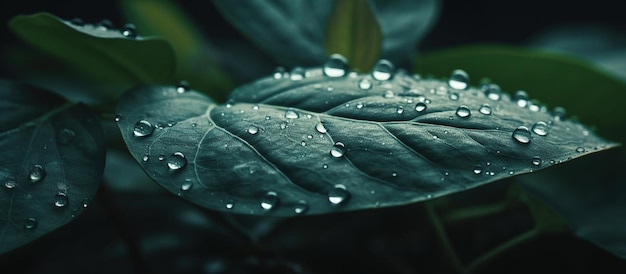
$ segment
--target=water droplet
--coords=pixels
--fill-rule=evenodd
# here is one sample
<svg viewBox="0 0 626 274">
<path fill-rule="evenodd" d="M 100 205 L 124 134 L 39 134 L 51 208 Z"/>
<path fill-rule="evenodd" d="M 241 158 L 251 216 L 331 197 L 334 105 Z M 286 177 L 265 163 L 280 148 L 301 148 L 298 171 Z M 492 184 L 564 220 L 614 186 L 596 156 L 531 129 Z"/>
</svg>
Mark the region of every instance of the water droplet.
<svg viewBox="0 0 626 274">
<path fill-rule="evenodd" d="M 336 158 L 338 158 L 342 157 L 345 153 L 345 145 L 341 142 L 336 142 L 333 146 L 330 151 L 330 155 Z"/>
<path fill-rule="evenodd" d="M 375 65 L 373 69 L 371 74 L 374 79 L 381 81 L 385 81 L 390 79 L 393 75 L 394 69 L 394 65 L 389 61 L 385 59 L 380 59 Z"/>
<path fill-rule="evenodd" d="M 323 134 L 327 133 L 327 129 L 325 127 L 322 122 L 320 122 L 316 124 L 315 128 L 318 132 Z"/>
<path fill-rule="evenodd" d="M 121 114 L 119 114 L 119 113 L 115 115 L 114 120 L 116 122 L 120 122 L 122 119 L 123 118 Z"/>
<path fill-rule="evenodd" d="M 114 28 L 113 24 L 110 20 L 106 19 L 103 20 L 96 24 L 97 29 L 105 31 Z"/>
<path fill-rule="evenodd" d="M 542 159 L 538 156 L 534 156 L 532 160 L 532 164 L 535 166 L 540 166 L 542 163 Z"/>
<path fill-rule="evenodd" d="M 478 165 L 473 168 L 473 173 L 477 175 L 481 174 L 482 172 L 482 167 Z"/>
<path fill-rule="evenodd" d="M 184 93 L 189 90 L 189 83 L 187 81 L 183 80 L 180 80 L 176 87 L 176 91 L 179 93 Z"/>
<path fill-rule="evenodd" d="M 469 84 L 469 76 L 465 71 L 458 69 L 453 71 L 448 81 L 448 84 L 451 88 L 459 90 L 464 90 L 468 88 Z"/>
<path fill-rule="evenodd" d="M 260 206 L 265 210 L 271 210 L 276 207 L 277 207 L 280 201 L 280 200 L 276 192 L 270 191 L 265 194 L 265 195 L 261 200 Z"/>
<path fill-rule="evenodd" d="M 9 180 L 5 182 L 4 185 L 7 189 L 12 189 L 16 187 L 17 185 L 17 183 L 16 182 L 12 180 Z"/>
<path fill-rule="evenodd" d="M 372 82 L 367 78 L 362 78 L 358 83 L 359 88 L 363 90 L 368 90 L 372 88 Z"/>
<path fill-rule="evenodd" d="M 305 141 L 301 141 L 301 146 L 306 146 L 306 142 Z"/>
<path fill-rule="evenodd" d="M 299 114 L 294 110 L 293 109 L 290 109 L 286 110 L 285 114 L 285 118 L 292 119 L 294 119 L 299 118 Z"/>
<path fill-rule="evenodd" d="M 147 162 L 149 159 L 149 155 L 144 155 L 142 159 L 144 161 L 142 162 Z"/>
<path fill-rule="evenodd" d="M 303 214 L 307 212 L 309 208 L 308 204 L 303 200 L 299 200 L 294 209 L 294 212 L 297 214 Z"/>
<path fill-rule="evenodd" d="M 70 22 L 70 23 L 77 26 L 82 26 L 84 25 L 84 21 L 80 18 L 74 18 L 68 21 Z"/>
<path fill-rule="evenodd" d="M 137 32 L 135 26 L 132 24 L 126 24 L 120 29 L 120 33 L 124 36 L 128 38 L 136 38 L 137 36 Z"/>
<path fill-rule="evenodd" d="M 286 129 L 287 125 L 288 124 L 282 123 L 280 125 L 281 130 L 282 129 Z"/>
<path fill-rule="evenodd" d="M 66 128 L 60 130 L 57 137 L 59 142 L 62 144 L 68 144 L 73 140 L 75 136 L 75 132 L 73 130 Z"/>
<path fill-rule="evenodd" d="M 254 126 L 255 125 L 250 125 L 247 129 L 246 131 L 250 134 L 253 135 L 257 134 L 259 131 L 258 127 Z"/>
<path fill-rule="evenodd" d="M 46 172 L 42 165 L 34 165 L 30 170 L 29 174 L 29 178 L 31 182 L 38 182 L 44 179 L 46 175 Z"/>
<path fill-rule="evenodd" d="M 552 110 L 552 115 L 553 115 L 555 120 L 560 120 L 564 118 L 566 113 L 566 112 L 565 108 L 561 107 L 555 107 L 553 111 Z"/>
<path fill-rule="evenodd" d="M 459 94 L 455 92 L 453 92 L 449 94 L 449 99 L 455 101 L 457 101 L 459 98 Z"/>
<path fill-rule="evenodd" d="M 357 103 L 356 106 L 357 109 L 362 109 L 364 106 L 364 104 L 362 103 Z"/>
<path fill-rule="evenodd" d="M 305 78 L 305 72 L 303 68 L 301 67 L 294 67 L 291 72 L 290 76 L 290 80 L 295 81 L 299 81 Z"/>
<path fill-rule="evenodd" d="M 345 75 L 347 69 L 348 63 L 347 59 L 343 56 L 339 54 L 332 54 L 326 62 L 323 68 L 323 72 L 326 76 L 331 77 L 341 77 Z"/>
<path fill-rule="evenodd" d="M 532 127 L 532 131 L 536 134 L 541 136 L 545 136 L 548 134 L 548 130 L 549 128 L 548 124 L 542 121 L 538 121 L 540 122 L 536 122 Z"/>
<path fill-rule="evenodd" d="M 391 98 L 395 97 L 395 93 L 391 90 L 386 90 L 384 94 L 383 95 L 384 98 Z"/>
<path fill-rule="evenodd" d="M 55 201 L 54 205 L 59 208 L 64 207 L 68 204 L 68 199 L 67 194 L 63 193 L 64 192 L 58 192 L 55 197 Z"/>
<path fill-rule="evenodd" d="M 396 113 L 399 114 L 403 114 L 404 110 L 405 109 L 401 106 L 399 106 L 398 108 L 397 106 Z"/>
<path fill-rule="evenodd" d="M 280 67 L 280 66 L 275 69 L 273 74 L 273 78 L 279 80 L 277 79 L 282 79 L 284 74 L 285 74 L 285 70 L 284 67 Z"/>
<path fill-rule="evenodd" d="M 164 155 L 160 155 L 157 157 L 159 161 L 163 161 L 165 158 L 165 156 Z"/>
<path fill-rule="evenodd" d="M 186 179 L 181 186 L 181 190 L 185 191 L 189 190 L 193 186 L 193 182 L 189 179 Z"/>
<path fill-rule="evenodd" d="M 416 104 L 415 109 L 417 112 L 421 112 L 425 110 L 426 110 L 427 106 L 425 103 L 421 102 L 420 102 Z"/>
<path fill-rule="evenodd" d="M 149 122 L 145 120 L 140 120 L 135 124 L 133 134 L 138 137 L 143 137 L 148 136 L 152 134 L 154 130 L 154 126 Z"/>
<path fill-rule="evenodd" d="M 456 111 L 456 115 L 462 118 L 466 118 L 470 116 L 471 114 L 471 112 L 468 106 L 464 105 L 462 105 L 458 107 Z"/>
<path fill-rule="evenodd" d="M 576 152 L 581 153 L 585 152 L 586 151 L 584 147 L 577 147 L 576 150 Z"/>
<path fill-rule="evenodd" d="M 255 105 L 251 108 L 254 110 L 259 110 L 259 106 L 257 105 Z"/>
<path fill-rule="evenodd" d="M 528 106 L 528 95 L 525 91 L 521 90 L 519 90 L 515 92 L 514 97 L 518 106 L 524 108 Z"/>
<path fill-rule="evenodd" d="M 24 228 L 27 229 L 36 229 L 38 225 L 38 221 L 34 218 L 29 218 L 25 221 L 24 226 Z"/>
<path fill-rule="evenodd" d="M 487 97 L 488 98 L 495 101 L 500 100 L 501 96 L 501 91 L 499 86 L 495 84 L 489 84 L 483 87 L 484 91 L 484 92 Z"/>
<path fill-rule="evenodd" d="M 234 208 L 234 204 L 235 206 L 234 202 L 230 201 L 228 202 L 227 202 L 225 206 L 227 209 L 231 209 Z"/>
<path fill-rule="evenodd" d="M 482 114 L 487 115 L 491 115 L 492 113 L 492 109 L 489 104 L 484 104 L 479 108 L 479 112 Z"/>
<path fill-rule="evenodd" d="M 183 153 L 179 152 L 174 152 L 169 158 L 167 162 L 167 166 L 168 166 L 170 170 L 178 170 L 186 166 L 187 162 L 187 161 Z"/>
<path fill-rule="evenodd" d="M 330 190 L 328 194 L 328 198 L 329 202 L 333 205 L 339 205 L 343 203 L 348 199 L 350 195 L 345 186 L 341 184 L 337 184 Z"/>
<path fill-rule="evenodd" d="M 512 138 L 519 142 L 519 143 L 526 144 L 530 143 L 531 139 L 531 135 L 530 131 L 527 127 L 523 126 L 520 126 L 514 130 L 512 134 Z"/>
</svg>

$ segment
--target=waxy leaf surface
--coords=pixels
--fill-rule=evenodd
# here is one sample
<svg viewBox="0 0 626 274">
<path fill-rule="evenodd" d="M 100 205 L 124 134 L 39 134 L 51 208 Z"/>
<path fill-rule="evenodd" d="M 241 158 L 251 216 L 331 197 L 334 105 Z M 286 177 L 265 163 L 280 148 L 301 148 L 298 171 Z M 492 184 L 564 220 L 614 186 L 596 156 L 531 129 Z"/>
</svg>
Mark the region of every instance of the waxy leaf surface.
<svg viewBox="0 0 626 274">
<path fill-rule="evenodd" d="M 495 88 L 484 90 L 467 87 L 462 77 L 451 82 L 423 79 L 400 71 L 396 73 L 379 63 L 370 74 L 339 73 L 335 70 L 315 68 L 291 74 L 281 72 L 239 88 L 233 92 L 227 104 L 218 106 L 210 99 L 196 92 L 168 86 L 143 86 L 126 92 L 117 107 L 122 118 L 118 124 L 129 149 L 148 174 L 166 189 L 190 201 L 207 208 L 238 213 L 286 216 L 327 213 L 406 204 L 421 201 L 471 188 L 507 177 L 539 170 L 549 166 L 614 146 L 580 124 L 552 114 L 534 103 L 515 99 Z"/>
</svg>

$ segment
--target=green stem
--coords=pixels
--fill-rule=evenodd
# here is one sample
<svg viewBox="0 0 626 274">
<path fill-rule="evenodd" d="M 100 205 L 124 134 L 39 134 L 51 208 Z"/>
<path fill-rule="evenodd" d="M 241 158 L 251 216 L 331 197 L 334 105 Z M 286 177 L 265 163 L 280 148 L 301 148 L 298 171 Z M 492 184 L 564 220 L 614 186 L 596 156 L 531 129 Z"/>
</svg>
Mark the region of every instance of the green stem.
<svg viewBox="0 0 626 274">
<path fill-rule="evenodd" d="M 425 202 L 425 208 L 428 216 L 435 232 L 437 236 L 437 240 L 442 248 L 442 250 L 446 256 L 450 261 L 455 272 L 460 273 L 465 273 L 464 269 L 458 256 L 454 250 L 450 240 L 447 235 L 444 227 L 440 219 L 435 210 L 434 205 L 430 202 Z"/>
<path fill-rule="evenodd" d="M 450 212 L 443 214 L 441 218 L 444 223 L 448 224 L 452 224 L 468 220 L 469 219 L 474 219 L 492 215 L 507 211 L 511 209 L 511 204 L 507 201 L 498 202 L 490 204 L 474 206 L 460 209 L 454 210 Z"/>
<path fill-rule="evenodd" d="M 525 243 L 531 240 L 541 234 L 538 229 L 531 229 L 507 241 L 486 253 L 482 255 L 473 261 L 464 268 L 464 272 L 469 273 L 474 273 L 479 270 L 486 265 L 500 257 L 521 244 Z"/>
</svg>

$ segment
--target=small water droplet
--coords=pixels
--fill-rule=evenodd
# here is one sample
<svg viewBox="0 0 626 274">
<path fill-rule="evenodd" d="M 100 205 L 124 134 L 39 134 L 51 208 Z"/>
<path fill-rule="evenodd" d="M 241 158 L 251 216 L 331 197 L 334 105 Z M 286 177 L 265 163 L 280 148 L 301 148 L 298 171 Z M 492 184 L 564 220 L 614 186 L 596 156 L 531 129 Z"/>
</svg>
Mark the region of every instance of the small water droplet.
<svg viewBox="0 0 626 274">
<path fill-rule="evenodd" d="M 514 97 L 518 106 L 523 108 L 527 107 L 529 103 L 528 99 L 528 95 L 525 91 L 521 90 L 519 90 L 515 92 Z"/>
<path fill-rule="evenodd" d="M 536 122 L 532 127 L 532 131 L 536 134 L 541 136 L 545 136 L 548 134 L 548 130 L 549 128 L 548 124 L 542 121 L 538 121 L 540 122 Z"/>
<path fill-rule="evenodd" d="M 128 24 L 124 25 L 120 30 L 120 33 L 124 36 L 128 38 L 136 38 L 137 36 L 137 32 L 134 24 Z"/>
<path fill-rule="evenodd" d="M 24 228 L 27 229 L 36 229 L 38 225 L 38 221 L 34 218 L 29 218 L 25 221 L 24 226 Z"/>
<path fill-rule="evenodd" d="M 367 78 L 362 78 L 358 83 L 358 87 L 363 90 L 368 90 L 372 88 L 372 82 Z"/>
<path fill-rule="evenodd" d="M 325 64 L 323 68 L 323 72 L 326 76 L 331 77 L 341 77 L 345 75 L 347 70 L 348 64 L 348 63 L 347 59 L 343 56 L 339 54 L 332 54 L 328 59 Z"/>
<path fill-rule="evenodd" d="M 583 147 L 577 147 L 576 150 L 576 152 L 581 153 L 585 152 L 587 150 Z"/>
<path fill-rule="evenodd" d="M 304 79 L 305 77 L 305 72 L 303 68 L 301 67 L 294 67 L 291 72 L 290 76 L 290 80 L 295 81 L 299 81 Z"/>
<path fill-rule="evenodd" d="M 455 101 L 457 101 L 459 98 L 459 94 L 455 92 L 453 92 L 449 94 L 449 99 Z"/>
<path fill-rule="evenodd" d="M 301 141 L 301 146 L 306 146 L 307 145 L 305 141 Z"/>
<path fill-rule="evenodd" d="M 530 131 L 527 127 L 523 126 L 520 126 L 514 130 L 512 134 L 512 138 L 516 140 L 518 142 L 523 144 L 527 144 L 530 143 L 531 139 L 531 135 Z"/>
<path fill-rule="evenodd" d="M 373 69 L 371 74 L 373 78 L 379 81 L 385 81 L 391 79 L 393 75 L 394 69 L 394 65 L 389 61 L 385 59 L 380 59 L 375 65 Z"/>
<path fill-rule="evenodd" d="M 555 107 L 553 111 L 552 110 L 552 114 L 555 120 L 560 120 L 564 118 L 566 113 L 566 112 L 565 108 L 561 107 Z"/>
<path fill-rule="evenodd" d="M 259 110 L 259 106 L 257 105 L 253 105 L 252 109 L 255 110 Z"/>
<path fill-rule="evenodd" d="M 55 197 L 55 201 L 54 205 L 59 208 L 64 207 L 68 204 L 68 199 L 67 194 L 63 193 L 64 192 L 58 192 Z"/>
<path fill-rule="evenodd" d="M 540 166 L 542 163 L 542 159 L 538 156 L 534 156 L 532 160 L 532 164 L 535 166 Z"/>
<path fill-rule="evenodd" d="M 281 129 L 286 129 L 287 125 L 288 124 L 282 123 L 279 125 Z"/>
<path fill-rule="evenodd" d="M 328 198 L 329 202 L 333 205 L 339 205 L 343 203 L 348 199 L 350 195 L 345 186 L 341 184 L 337 184 L 330 190 L 328 194 Z"/>
<path fill-rule="evenodd" d="M 261 200 L 260 206 L 265 210 L 271 210 L 278 206 L 280 200 L 276 192 L 270 191 L 265 194 L 265 195 Z"/>
<path fill-rule="evenodd" d="M 155 128 L 154 127 L 151 123 L 145 120 L 140 120 L 135 124 L 133 132 L 134 136 L 141 137 L 143 137 L 148 136 L 152 134 Z"/>
<path fill-rule="evenodd" d="M 468 88 L 469 84 L 469 76 L 465 71 L 458 69 L 453 71 L 448 81 L 448 84 L 451 88 L 459 90 L 464 90 Z"/>
<path fill-rule="evenodd" d="M 341 142 L 336 142 L 333 146 L 330 151 L 330 155 L 336 158 L 340 158 L 340 157 L 344 156 L 345 152 L 345 145 Z"/>
<path fill-rule="evenodd" d="M 253 135 L 257 134 L 259 131 L 258 127 L 254 126 L 255 125 L 250 125 L 247 129 L 246 131 L 250 134 Z"/>
<path fill-rule="evenodd" d="M 114 28 L 113 24 L 110 20 L 106 19 L 103 20 L 96 24 L 96 28 L 100 30 L 106 31 Z"/>
<path fill-rule="evenodd" d="M 180 94 L 187 92 L 189 89 L 189 83 L 187 81 L 183 80 L 182 80 L 177 84 L 176 89 L 177 93 L 182 93 Z"/>
<path fill-rule="evenodd" d="M 327 133 L 327 129 L 325 127 L 322 122 L 320 122 L 316 124 L 315 128 L 318 132 L 323 134 Z"/>
<path fill-rule="evenodd" d="M 501 96 L 501 91 L 499 86 L 495 84 L 489 84 L 483 87 L 485 95 L 490 99 L 496 101 L 500 100 Z"/>
<path fill-rule="evenodd" d="M 156 158 L 160 161 L 162 161 L 166 158 L 165 157 L 164 155 L 160 155 Z"/>
<path fill-rule="evenodd" d="M 398 108 L 397 106 L 396 113 L 399 114 L 403 114 L 404 110 L 405 109 L 401 106 L 399 106 Z"/>
<path fill-rule="evenodd" d="M 482 114 L 487 115 L 491 115 L 492 113 L 492 109 L 489 104 L 484 104 L 479 108 L 479 112 Z"/>
<path fill-rule="evenodd" d="M 299 115 L 295 110 L 291 109 L 287 109 L 284 116 L 289 119 L 294 119 L 299 118 Z"/>
<path fill-rule="evenodd" d="M 362 109 L 364 106 L 364 104 L 362 103 L 357 103 L 356 106 L 357 109 Z"/>
<path fill-rule="evenodd" d="M 170 170 L 178 170 L 186 166 L 187 162 L 186 158 L 183 153 L 179 152 L 174 152 L 169 158 L 167 162 L 167 166 L 168 166 Z"/>
<path fill-rule="evenodd" d="M 234 202 L 230 201 L 228 202 L 227 202 L 225 206 L 227 209 L 231 209 L 234 208 L 234 204 L 235 206 Z"/>
<path fill-rule="evenodd" d="M 282 79 L 284 74 L 285 74 L 285 70 L 284 67 L 280 67 L 280 66 L 275 69 L 273 74 L 273 78 L 279 80 L 277 79 Z"/>
<path fill-rule="evenodd" d="M 416 104 L 415 109 L 417 112 L 421 112 L 427 109 L 427 105 L 425 103 L 421 102 L 420 102 Z"/>
<path fill-rule="evenodd" d="M 482 167 L 478 165 L 473 168 L 473 173 L 477 175 L 481 174 L 482 172 Z"/>
<path fill-rule="evenodd" d="M 38 182 L 44 179 L 46 175 L 46 172 L 42 165 L 33 165 L 35 166 L 31 167 L 29 174 L 29 178 L 31 182 Z"/>
<path fill-rule="evenodd" d="M 307 212 L 309 208 L 308 204 L 303 200 L 299 200 L 294 209 L 294 212 L 297 214 L 303 214 Z"/>
<path fill-rule="evenodd" d="M 193 182 L 189 179 L 186 179 L 181 186 L 181 190 L 185 191 L 189 190 L 193 186 Z"/>
<path fill-rule="evenodd" d="M 16 188 L 17 184 L 16 182 L 12 180 L 9 180 L 4 183 L 5 188 L 10 189 Z"/>
<path fill-rule="evenodd" d="M 149 159 L 149 155 L 145 154 L 147 155 L 144 155 L 142 159 L 144 161 L 142 162 L 147 162 Z"/>
<path fill-rule="evenodd" d="M 462 118 L 466 118 L 470 116 L 471 114 L 471 112 L 468 106 L 464 105 L 462 105 L 458 107 L 456 111 L 456 115 Z"/>
<path fill-rule="evenodd" d="M 114 120 L 115 122 L 119 122 L 121 121 L 123 117 L 122 115 L 118 113 L 118 114 L 115 115 Z"/>
<path fill-rule="evenodd" d="M 383 95 L 384 98 L 391 98 L 395 97 L 395 93 L 391 90 L 386 90 L 384 94 Z"/>
<path fill-rule="evenodd" d="M 84 25 L 84 21 L 80 18 L 74 18 L 68 21 L 70 22 L 70 23 L 77 26 L 82 26 Z"/>
</svg>

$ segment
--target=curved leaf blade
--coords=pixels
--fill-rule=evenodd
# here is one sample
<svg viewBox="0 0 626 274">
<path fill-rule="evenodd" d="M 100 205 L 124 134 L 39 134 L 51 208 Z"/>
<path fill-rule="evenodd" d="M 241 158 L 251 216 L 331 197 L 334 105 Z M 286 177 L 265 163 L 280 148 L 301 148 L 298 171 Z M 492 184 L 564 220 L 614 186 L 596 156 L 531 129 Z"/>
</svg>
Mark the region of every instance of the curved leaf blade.
<svg viewBox="0 0 626 274">
<path fill-rule="evenodd" d="M 129 87 L 144 83 L 172 83 L 173 71 L 176 65 L 173 51 L 170 45 L 164 40 L 156 38 L 145 38 L 141 37 L 131 38 L 123 35 L 119 29 L 109 29 L 90 24 L 76 25 L 47 13 L 38 13 L 29 16 L 22 15 L 14 17 L 9 23 L 11 30 L 24 40 L 36 47 L 81 69 L 96 79 L 100 79 Z M 114 94 L 110 97 L 118 97 Z"/>
<path fill-rule="evenodd" d="M 207 208 L 240 213 L 291 216 L 304 213 L 317 214 L 405 204 L 457 192 L 518 174 L 530 172 L 614 146 L 598 137 L 578 123 L 556 117 L 544 111 L 534 111 L 519 106 L 504 93 L 498 101 L 491 100 L 479 89 L 455 90 L 438 80 L 423 80 L 399 71 L 387 82 L 372 79 L 379 76 L 351 73 L 346 77 L 325 77 L 321 69 L 306 70 L 304 79 L 273 77 L 263 79 L 235 90 L 228 105 L 215 105 L 210 99 L 193 92 L 178 93 L 174 87 L 147 86 L 131 90 L 122 97 L 117 111 L 124 116 L 119 126 L 130 151 L 150 176 L 168 190 Z M 528 143 L 517 142 L 512 133 L 520 126 L 531 128 L 540 120 L 549 125 L 548 134 L 527 132 Z M 133 131 L 142 119 L 155 126 L 149 135 L 135 136 Z M 186 165 L 178 169 L 169 168 L 167 164 L 181 160 L 177 153 L 185 155 Z M 459 106 L 467 106 L 471 115 L 465 114 L 459 111 Z M 363 81 L 369 81 L 371 87 L 362 90 Z M 479 110 L 487 103 L 492 111 Z"/>
<path fill-rule="evenodd" d="M 0 107 L 2 111 L 0 131 L 0 147 L 4 156 L 0 163 L 0 253 L 4 253 L 30 242 L 70 222 L 84 209 L 95 194 L 104 168 L 105 145 L 102 129 L 96 117 L 83 104 L 66 104 L 63 99 L 46 91 L 34 87 L 0 80 Z"/>
</svg>

